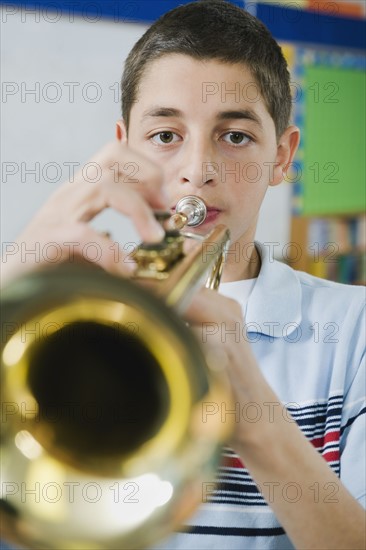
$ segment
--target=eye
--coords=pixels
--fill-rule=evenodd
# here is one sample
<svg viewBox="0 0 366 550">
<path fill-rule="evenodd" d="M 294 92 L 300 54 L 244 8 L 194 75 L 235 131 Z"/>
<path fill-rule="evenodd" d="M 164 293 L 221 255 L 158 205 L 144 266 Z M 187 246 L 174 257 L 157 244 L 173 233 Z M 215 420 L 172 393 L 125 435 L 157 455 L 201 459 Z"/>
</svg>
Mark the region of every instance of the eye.
<svg viewBox="0 0 366 550">
<path fill-rule="evenodd" d="M 165 131 L 157 133 L 150 138 L 153 142 L 159 145 L 165 144 L 169 144 L 177 142 L 179 140 L 179 136 L 173 132 L 169 131 Z"/>
<path fill-rule="evenodd" d="M 251 141 L 251 139 L 249 136 L 242 132 L 236 132 L 232 131 L 223 135 L 222 138 L 225 142 L 235 146 L 245 145 Z"/>
</svg>

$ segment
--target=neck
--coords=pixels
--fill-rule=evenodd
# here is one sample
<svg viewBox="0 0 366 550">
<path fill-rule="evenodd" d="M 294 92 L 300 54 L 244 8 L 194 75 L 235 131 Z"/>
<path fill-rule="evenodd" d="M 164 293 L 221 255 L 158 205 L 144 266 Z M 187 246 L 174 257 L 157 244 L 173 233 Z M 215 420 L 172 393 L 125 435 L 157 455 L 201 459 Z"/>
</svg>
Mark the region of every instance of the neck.
<svg viewBox="0 0 366 550">
<path fill-rule="evenodd" d="M 222 282 L 230 282 L 255 278 L 258 276 L 261 265 L 261 260 L 258 252 L 253 242 L 247 243 L 243 246 L 240 241 L 232 243 L 229 249 L 222 278 Z"/>
</svg>

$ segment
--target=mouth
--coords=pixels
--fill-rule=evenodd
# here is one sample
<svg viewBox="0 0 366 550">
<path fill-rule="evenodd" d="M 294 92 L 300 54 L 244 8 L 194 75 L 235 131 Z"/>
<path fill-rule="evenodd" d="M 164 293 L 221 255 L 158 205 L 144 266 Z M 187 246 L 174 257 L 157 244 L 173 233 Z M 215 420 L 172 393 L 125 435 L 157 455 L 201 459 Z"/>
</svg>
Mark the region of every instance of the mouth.
<svg viewBox="0 0 366 550">
<path fill-rule="evenodd" d="M 221 209 L 214 207 L 207 207 L 207 214 L 205 219 L 200 226 L 204 226 L 209 224 L 215 222 L 221 213 L 222 211 Z"/>
</svg>

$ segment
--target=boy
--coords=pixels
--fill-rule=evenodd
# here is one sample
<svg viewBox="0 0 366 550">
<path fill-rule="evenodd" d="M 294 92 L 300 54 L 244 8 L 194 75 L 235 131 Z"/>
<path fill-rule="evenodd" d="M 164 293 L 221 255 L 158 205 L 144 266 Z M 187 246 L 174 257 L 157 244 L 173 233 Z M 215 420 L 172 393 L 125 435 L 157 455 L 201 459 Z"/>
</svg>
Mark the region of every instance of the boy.
<svg viewBox="0 0 366 550">
<path fill-rule="evenodd" d="M 364 404 L 363 290 L 316 279 L 274 261 L 254 237 L 259 209 L 268 186 L 279 184 L 299 145 L 299 130 L 289 124 L 291 105 L 288 71 L 281 50 L 260 21 L 227 2 L 213 0 L 209 2 L 193 2 L 169 12 L 154 24 L 136 44 L 127 59 L 122 80 L 122 119 L 117 124 L 117 143 L 109 144 L 91 160 L 102 166 L 102 179 L 96 185 L 83 181 L 82 175 L 60 187 L 18 239 L 27 243 L 59 242 L 63 261 L 70 259 L 70 241 L 79 243 L 72 251 L 80 254 L 86 242 L 96 242 L 104 249 L 99 264 L 112 273 L 127 274 L 127 264 L 114 262 L 115 252 L 110 237 L 99 235 L 86 223 L 107 206 L 131 217 L 144 241 L 160 240 L 161 232 L 152 215 L 152 208 L 173 209 L 180 197 L 196 194 L 208 204 L 208 220 L 195 231 L 203 234 L 220 222 L 230 228 L 231 242 L 220 295 L 205 290 L 196 298 L 185 317 L 199 332 L 203 345 L 218 349 L 232 385 L 236 410 L 224 412 L 235 417 L 235 430 L 218 473 L 218 490 L 211 493 L 184 529 L 156 547 L 238 549 L 288 548 L 357 549 L 364 547 L 364 513 L 360 503 L 365 503 L 363 430 Z M 15 259 L 5 266 L 4 274 L 8 279 L 36 266 L 22 264 Z M 127 184 L 123 167 L 132 162 L 139 164 L 138 183 Z M 112 168 L 117 161 L 119 170 L 117 183 Z M 219 333 L 207 330 L 209 326 L 221 327 Z"/>
</svg>

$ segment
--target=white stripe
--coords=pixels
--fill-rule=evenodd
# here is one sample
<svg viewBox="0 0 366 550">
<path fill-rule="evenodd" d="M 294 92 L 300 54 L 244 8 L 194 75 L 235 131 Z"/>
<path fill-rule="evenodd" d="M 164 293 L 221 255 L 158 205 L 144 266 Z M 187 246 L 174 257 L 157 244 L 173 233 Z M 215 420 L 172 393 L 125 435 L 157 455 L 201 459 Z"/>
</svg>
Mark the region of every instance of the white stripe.
<svg viewBox="0 0 366 550">
<path fill-rule="evenodd" d="M 310 405 L 302 407 L 286 407 L 289 411 L 293 413 L 300 412 L 308 410 L 309 411 L 315 411 L 313 410 L 321 411 L 325 411 L 332 408 L 338 408 L 342 406 L 343 402 L 343 397 L 342 399 L 329 401 L 323 404 L 318 403 L 314 402 L 313 405 Z"/>
<path fill-rule="evenodd" d="M 315 425 L 308 425 L 310 424 L 299 426 L 302 431 L 313 429 L 324 429 L 324 431 L 329 432 L 335 432 L 340 430 L 334 429 L 330 429 L 326 430 L 327 426 L 328 428 L 330 423 L 331 424 L 335 423 L 332 420 L 332 423 L 330 422 L 329 421 L 328 425 L 324 423 L 323 425 L 319 424 Z M 331 428 L 335 428 L 340 427 L 340 423 L 336 423 L 336 425 L 335 426 L 331 426 Z M 341 420 L 340 417 L 339 420 Z"/>
<path fill-rule="evenodd" d="M 227 479 L 234 480 L 230 478 L 232 478 L 240 480 L 242 480 L 247 483 L 253 485 L 255 485 L 255 483 L 252 479 L 251 477 L 243 476 L 245 475 L 227 473 L 227 474 L 222 473 L 217 475 L 217 479 L 223 479 L 224 481 Z"/>
<path fill-rule="evenodd" d="M 302 401 L 301 403 L 293 402 L 288 402 L 289 405 L 294 404 L 299 405 L 299 407 L 314 406 L 314 404 L 318 404 L 320 405 L 328 403 L 331 399 L 333 401 L 338 399 L 343 400 L 344 395 L 343 394 L 343 390 L 338 390 L 331 392 L 328 397 L 322 398 L 315 398 L 311 400 Z M 283 405 L 287 406 L 285 402 L 282 402 Z"/>
</svg>

